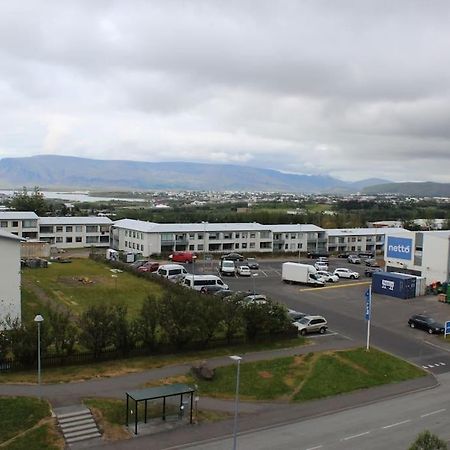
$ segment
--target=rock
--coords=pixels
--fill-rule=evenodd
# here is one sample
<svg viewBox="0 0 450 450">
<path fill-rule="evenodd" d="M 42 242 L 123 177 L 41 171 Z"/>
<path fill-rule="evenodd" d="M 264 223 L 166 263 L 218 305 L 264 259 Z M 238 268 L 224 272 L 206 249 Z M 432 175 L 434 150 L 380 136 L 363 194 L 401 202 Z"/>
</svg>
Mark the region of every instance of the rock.
<svg viewBox="0 0 450 450">
<path fill-rule="evenodd" d="M 214 369 L 210 368 L 207 364 L 206 361 L 202 361 L 192 366 L 192 372 L 199 378 L 205 380 L 212 380 L 214 377 L 214 373 L 215 375 Z"/>
</svg>

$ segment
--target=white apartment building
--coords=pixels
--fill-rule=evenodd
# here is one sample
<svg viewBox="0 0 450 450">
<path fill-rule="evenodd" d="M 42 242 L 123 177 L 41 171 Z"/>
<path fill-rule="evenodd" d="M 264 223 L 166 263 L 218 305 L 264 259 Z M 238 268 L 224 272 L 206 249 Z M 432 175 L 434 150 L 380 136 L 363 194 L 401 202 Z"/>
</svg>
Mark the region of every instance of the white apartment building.
<svg viewBox="0 0 450 450">
<path fill-rule="evenodd" d="M 187 250 L 197 252 L 217 253 L 234 251 L 239 252 L 272 252 L 272 234 L 270 226 L 256 223 L 211 223 L 189 224 L 163 224 L 127 219 L 123 219 L 113 223 L 111 245 L 113 249 L 135 253 L 140 253 L 144 256 L 166 252 Z"/>
<path fill-rule="evenodd" d="M 386 233 L 397 233 L 404 230 L 401 228 L 350 228 L 348 229 L 328 229 L 326 230 L 328 242 L 328 251 L 331 253 L 347 253 L 370 252 L 378 254 L 383 253 Z"/>
<path fill-rule="evenodd" d="M 402 232 L 387 234 L 384 255 L 386 266 L 386 270 L 391 271 L 402 272 L 425 277 L 428 285 L 436 281 L 445 282 L 450 280 L 450 230 L 440 231 L 420 231 L 414 232 L 403 230 Z"/>
<path fill-rule="evenodd" d="M 96 247 L 110 247 L 110 229 L 112 222 L 109 218 L 96 216 L 82 217 L 43 217 L 39 218 L 39 240 L 49 242 L 51 246 L 64 249 L 87 247 L 95 246 Z"/>
<path fill-rule="evenodd" d="M 34 212 L 22 211 L 0 211 L 0 231 L 10 233 L 22 238 L 29 239 L 38 239 L 38 223 L 39 217 Z"/>
<path fill-rule="evenodd" d="M 0 329 L 2 328 L 2 324 L 6 318 L 17 319 L 21 320 L 21 288 L 20 243 L 22 239 L 15 235 L 0 230 Z"/>
<path fill-rule="evenodd" d="M 282 225 L 270 225 L 273 235 L 273 252 L 295 252 L 297 251 L 306 252 L 326 251 L 327 241 L 326 230 L 315 225 L 307 224 L 284 224 Z"/>
</svg>

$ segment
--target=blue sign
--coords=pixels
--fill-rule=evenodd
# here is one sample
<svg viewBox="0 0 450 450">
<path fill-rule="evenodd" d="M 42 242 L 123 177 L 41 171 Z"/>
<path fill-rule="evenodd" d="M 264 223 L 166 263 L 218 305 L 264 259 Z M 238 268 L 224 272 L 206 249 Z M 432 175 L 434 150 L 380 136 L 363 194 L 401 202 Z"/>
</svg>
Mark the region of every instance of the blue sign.
<svg viewBox="0 0 450 450">
<path fill-rule="evenodd" d="M 450 321 L 446 321 L 445 324 L 445 337 L 448 334 L 450 334 Z"/>
<path fill-rule="evenodd" d="M 369 287 L 365 293 L 365 298 L 366 302 L 365 307 L 365 320 L 368 321 L 370 320 L 371 316 L 371 290 Z"/>
<path fill-rule="evenodd" d="M 412 258 L 412 239 L 390 236 L 388 236 L 387 241 L 387 251 L 386 255 L 388 258 L 392 258 L 406 260 L 410 261 Z"/>
</svg>

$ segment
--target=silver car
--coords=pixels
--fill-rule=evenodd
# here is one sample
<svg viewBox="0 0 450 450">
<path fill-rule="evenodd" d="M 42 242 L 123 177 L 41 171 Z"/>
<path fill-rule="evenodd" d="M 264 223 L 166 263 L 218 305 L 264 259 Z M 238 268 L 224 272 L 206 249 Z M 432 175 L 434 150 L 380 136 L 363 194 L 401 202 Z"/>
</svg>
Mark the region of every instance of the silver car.
<svg viewBox="0 0 450 450">
<path fill-rule="evenodd" d="M 321 316 L 306 316 L 299 320 L 300 321 L 293 322 L 293 325 L 297 327 L 301 335 L 305 335 L 312 332 L 319 332 L 320 334 L 324 334 L 328 328 L 326 319 Z"/>
</svg>

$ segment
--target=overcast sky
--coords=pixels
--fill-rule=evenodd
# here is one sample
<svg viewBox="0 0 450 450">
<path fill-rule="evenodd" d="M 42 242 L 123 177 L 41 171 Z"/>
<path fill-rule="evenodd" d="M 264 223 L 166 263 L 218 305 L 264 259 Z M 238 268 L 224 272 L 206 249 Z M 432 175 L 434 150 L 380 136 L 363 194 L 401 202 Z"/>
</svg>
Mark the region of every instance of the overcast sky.
<svg viewBox="0 0 450 450">
<path fill-rule="evenodd" d="M 285 1 L 144 0 L 0 1 L 0 158 L 44 154 L 74 155 L 102 159 L 125 159 L 149 161 L 191 161 L 241 164 L 299 173 L 329 174 L 345 180 L 380 177 L 397 181 L 450 181 L 450 1 L 423 0 Z"/>
</svg>

